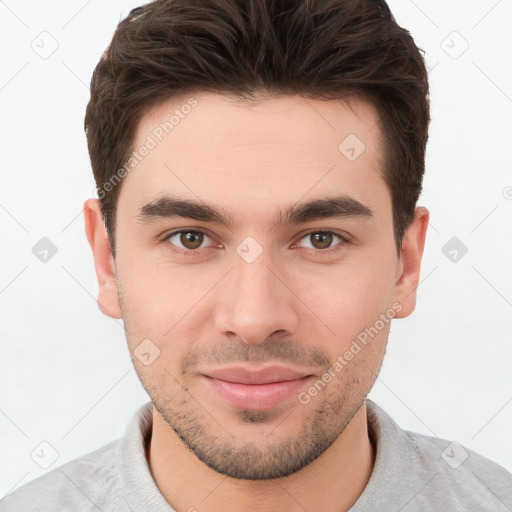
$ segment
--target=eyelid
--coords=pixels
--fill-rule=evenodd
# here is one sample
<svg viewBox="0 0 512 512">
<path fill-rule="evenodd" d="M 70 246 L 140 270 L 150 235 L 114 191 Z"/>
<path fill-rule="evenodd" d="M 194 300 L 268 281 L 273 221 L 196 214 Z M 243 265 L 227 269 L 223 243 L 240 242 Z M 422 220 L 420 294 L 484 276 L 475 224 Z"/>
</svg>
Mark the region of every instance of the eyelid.
<svg viewBox="0 0 512 512">
<path fill-rule="evenodd" d="M 328 253 L 332 250 L 337 250 L 338 245 L 351 243 L 351 238 L 346 234 L 341 233 L 336 230 L 328 229 L 312 229 L 303 234 L 299 235 L 296 242 L 293 243 L 293 246 L 297 245 L 297 242 L 299 242 L 308 236 L 315 234 L 332 234 L 336 236 L 342 240 L 342 242 L 335 244 L 331 247 L 324 249 L 304 248 L 314 251 L 318 253 Z"/>
<path fill-rule="evenodd" d="M 347 234 L 331 229 L 326 229 L 319 228 L 315 229 L 311 229 L 304 233 L 299 234 L 295 239 L 296 241 L 292 243 L 292 246 L 297 246 L 297 243 L 306 237 L 312 234 L 323 233 L 332 234 L 340 238 L 342 242 L 336 244 L 326 249 L 317 249 L 305 247 L 304 249 L 320 254 L 328 254 L 337 250 L 339 250 L 339 245 L 345 245 L 352 242 L 351 237 Z M 162 238 L 162 242 L 167 242 L 172 236 L 184 232 L 201 233 L 211 239 L 212 239 L 208 231 L 202 228 L 180 228 L 164 235 Z M 183 249 L 179 247 L 172 249 L 174 252 L 189 255 L 199 254 L 202 249 L 209 249 L 211 246 L 200 249 Z"/>
<path fill-rule="evenodd" d="M 162 238 L 162 242 L 166 242 L 172 237 L 177 234 L 190 232 L 195 233 L 201 233 L 203 234 L 212 240 L 212 235 L 211 237 L 208 231 L 202 228 L 180 228 L 164 235 Z M 198 254 L 203 249 L 207 249 L 211 247 L 211 246 L 200 249 L 193 250 L 189 249 L 184 249 L 176 246 L 176 249 L 170 249 L 175 252 L 189 255 Z"/>
</svg>

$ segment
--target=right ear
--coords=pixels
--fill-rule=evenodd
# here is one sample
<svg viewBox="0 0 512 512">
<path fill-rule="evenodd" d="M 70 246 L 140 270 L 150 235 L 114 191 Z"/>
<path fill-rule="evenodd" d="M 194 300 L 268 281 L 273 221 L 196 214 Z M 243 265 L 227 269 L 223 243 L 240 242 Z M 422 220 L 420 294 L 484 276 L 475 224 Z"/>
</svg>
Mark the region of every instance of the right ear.
<svg viewBox="0 0 512 512">
<path fill-rule="evenodd" d="M 86 235 L 92 250 L 95 264 L 95 269 L 99 287 L 97 302 L 99 309 L 107 316 L 118 319 L 122 318 L 117 289 L 115 263 L 113 258 L 109 241 L 104 223 L 103 217 L 98 199 L 89 199 L 84 202 L 83 209 L 85 224 Z"/>
</svg>

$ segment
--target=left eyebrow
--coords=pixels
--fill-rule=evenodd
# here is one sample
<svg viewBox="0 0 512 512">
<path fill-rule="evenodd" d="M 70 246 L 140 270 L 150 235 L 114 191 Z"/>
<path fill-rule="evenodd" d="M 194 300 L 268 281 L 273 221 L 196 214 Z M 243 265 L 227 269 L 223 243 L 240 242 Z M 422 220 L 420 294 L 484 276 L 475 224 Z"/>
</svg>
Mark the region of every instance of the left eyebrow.
<svg viewBox="0 0 512 512">
<path fill-rule="evenodd" d="M 332 218 L 373 218 L 373 211 L 367 206 L 350 196 L 342 195 L 332 197 L 320 198 L 304 203 L 293 205 L 284 211 L 280 212 L 275 223 L 279 225 L 305 223 L 309 221 Z M 205 222 L 221 224 L 229 228 L 235 225 L 233 217 L 223 209 L 219 209 L 203 203 L 177 197 L 166 195 L 150 202 L 141 207 L 136 217 L 137 222 L 146 224 L 161 218 L 169 219 L 179 217 L 192 219 Z"/>
</svg>

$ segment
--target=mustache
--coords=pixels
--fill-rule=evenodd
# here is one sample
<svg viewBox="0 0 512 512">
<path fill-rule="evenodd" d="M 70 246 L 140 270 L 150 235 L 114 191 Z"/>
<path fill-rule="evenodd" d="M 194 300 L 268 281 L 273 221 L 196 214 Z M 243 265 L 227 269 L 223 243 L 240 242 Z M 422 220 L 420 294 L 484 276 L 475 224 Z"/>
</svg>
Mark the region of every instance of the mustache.
<svg viewBox="0 0 512 512">
<path fill-rule="evenodd" d="M 216 364 L 258 362 L 272 362 L 281 361 L 295 364 L 299 366 L 317 367 L 321 368 L 329 366 L 330 358 L 326 352 L 315 347 L 288 340 L 270 340 L 258 345 L 250 345 L 242 341 L 217 342 L 213 344 L 193 348 L 181 364 L 181 370 L 183 374 L 193 371 L 201 364 Z"/>
</svg>

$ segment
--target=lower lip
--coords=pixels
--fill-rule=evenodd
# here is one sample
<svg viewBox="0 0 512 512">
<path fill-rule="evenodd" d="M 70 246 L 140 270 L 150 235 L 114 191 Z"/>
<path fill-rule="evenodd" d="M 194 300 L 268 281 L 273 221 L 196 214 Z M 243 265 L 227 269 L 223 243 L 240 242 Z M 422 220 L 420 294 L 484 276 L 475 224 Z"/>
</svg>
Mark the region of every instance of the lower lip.
<svg viewBox="0 0 512 512">
<path fill-rule="evenodd" d="M 246 384 L 229 382 L 207 376 L 203 376 L 209 384 L 217 393 L 235 407 L 243 409 L 262 410 L 273 408 L 297 393 L 312 376 L 307 376 L 299 379 L 265 384 Z"/>
</svg>

